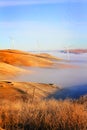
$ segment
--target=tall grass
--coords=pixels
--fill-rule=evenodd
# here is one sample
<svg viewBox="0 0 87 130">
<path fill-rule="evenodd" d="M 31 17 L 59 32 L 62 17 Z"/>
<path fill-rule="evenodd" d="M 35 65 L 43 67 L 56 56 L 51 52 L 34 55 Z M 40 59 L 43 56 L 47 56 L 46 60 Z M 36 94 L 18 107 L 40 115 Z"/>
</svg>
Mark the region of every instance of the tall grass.
<svg viewBox="0 0 87 130">
<path fill-rule="evenodd" d="M 46 100 L 42 101 L 34 101 L 33 103 L 20 101 L 16 102 L 18 101 L 13 102 L 6 100 L 0 102 L 0 124 L 1 128 L 5 129 L 6 130 L 86 130 L 87 128 L 87 109 L 84 107 L 85 106 L 77 103 L 74 103 L 68 100 L 62 101 L 61 99 L 60 101 L 52 100 L 52 99 L 47 101 Z"/>
</svg>

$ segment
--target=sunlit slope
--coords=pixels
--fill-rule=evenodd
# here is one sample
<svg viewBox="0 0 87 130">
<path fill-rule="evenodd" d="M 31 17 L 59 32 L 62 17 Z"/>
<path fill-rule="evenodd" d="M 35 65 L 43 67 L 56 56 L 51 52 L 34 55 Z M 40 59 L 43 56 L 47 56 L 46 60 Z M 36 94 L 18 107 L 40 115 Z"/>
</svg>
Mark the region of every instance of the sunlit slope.
<svg viewBox="0 0 87 130">
<path fill-rule="evenodd" d="M 39 53 L 41 54 L 37 54 L 37 56 L 48 59 L 53 60 L 59 60 L 59 61 L 63 59 L 59 58 L 58 58 L 50 54 L 46 53 Z"/>
<path fill-rule="evenodd" d="M 2 79 L 6 77 L 14 76 L 21 73 L 26 72 L 25 70 L 15 66 L 2 62 L 0 62 L 0 79 Z"/>
<path fill-rule="evenodd" d="M 0 50 L 0 61 L 6 63 L 13 65 L 22 66 L 35 66 L 44 67 L 48 67 L 53 65 L 53 62 L 47 57 L 45 57 L 35 54 L 24 52 L 17 50 Z M 53 60 L 53 57 L 52 58 Z"/>
<path fill-rule="evenodd" d="M 33 95 L 35 99 L 40 99 L 45 97 L 57 90 L 59 89 L 59 88 L 52 84 L 35 83 L 27 82 L 17 82 L 5 81 L 1 81 L 0 84 L 0 99 L 16 100 L 21 99 L 19 100 L 24 100 L 29 99 L 27 100 L 31 99 L 32 101 Z"/>
</svg>

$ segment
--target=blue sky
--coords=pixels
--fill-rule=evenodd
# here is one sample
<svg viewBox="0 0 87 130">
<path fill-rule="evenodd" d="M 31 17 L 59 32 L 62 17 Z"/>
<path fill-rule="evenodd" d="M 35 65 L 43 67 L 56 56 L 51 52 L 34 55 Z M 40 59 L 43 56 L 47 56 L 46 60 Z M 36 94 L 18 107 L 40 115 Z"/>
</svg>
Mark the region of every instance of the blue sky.
<svg viewBox="0 0 87 130">
<path fill-rule="evenodd" d="M 87 48 L 87 1 L 85 0 L 0 0 L 0 47 L 1 49 L 6 48 L 10 48 L 26 50 L 35 50 L 40 49 L 38 50 L 57 49 L 74 48 Z M 12 39 L 14 39 L 14 45 L 12 45 Z"/>
</svg>

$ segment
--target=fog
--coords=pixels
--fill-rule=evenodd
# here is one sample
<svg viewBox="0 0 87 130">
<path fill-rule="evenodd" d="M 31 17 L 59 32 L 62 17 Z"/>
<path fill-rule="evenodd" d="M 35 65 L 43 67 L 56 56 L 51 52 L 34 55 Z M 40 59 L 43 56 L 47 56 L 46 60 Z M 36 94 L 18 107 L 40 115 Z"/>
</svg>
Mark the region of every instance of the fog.
<svg viewBox="0 0 87 130">
<path fill-rule="evenodd" d="M 31 81 L 38 82 L 49 83 L 53 83 L 61 86 L 62 87 L 69 87 L 73 85 L 77 85 L 81 84 L 80 85 L 84 83 L 85 85 L 87 82 L 87 57 L 86 53 L 85 55 L 81 54 L 83 55 L 79 54 L 81 55 L 76 54 L 78 55 L 74 54 L 70 54 L 71 60 L 70 58 L 70 62 L 65 62 L 65 64 L 73 64 L 79 66 L 75 68 L 62 69 L 61 67 L 61 69 L 55 68 L 47 68 L 31 67 L 24 67 L 25 69 L 33 71 L 33 73 L 31 74 L 25 74 L 18 76 L 20 77 L 15 78 L 20 81 Z M 54 52 L 54 55 L 58 56 L 57 55 L 61 58 L 61 57 L 65 59 L 68 59 L 64 57 L 67 57 L 67 54 L 60 54 L 62 53 L 55 54 Z"/>
<path fill-rule="evenodd" d="M 56 68 L 47 68 L 31 67 L 22 67 L 28 70 L 30 70 L 34 72 L 30 74 L 23 74 L 15 78 L 14 80 L 19 81 L 35 82 L 44 83 L 51 83 L 55 84 L 61 88 L 63 88 L 62 92 L 55 94 L 56 95 L 58 96 L 56 97 L 63 97 L 64 99 L 64 95 L 68 95 L 69 96 L 69 92 L 71 97 L 78 97 L 82 94 L 83 96 L 83 94 L 87 94 L 87 54 L 70 54 L 70 60 L 69 62 L 63 61 L 63 63 L 68 64 L 75 65 L 79 67 L 73 68 L 64 68 L 66 69 L 62 68 L 64 69 L 60 68 L 62 69 Z M 54 56 L 57 56 L 66 60 L 67 60 L 67 54 L 57 53 L 53 53 Z M 57 65 L 57 62 L 56 63 Z M 67 93 L 68 91 L 68 94 Z"/>
</svg>

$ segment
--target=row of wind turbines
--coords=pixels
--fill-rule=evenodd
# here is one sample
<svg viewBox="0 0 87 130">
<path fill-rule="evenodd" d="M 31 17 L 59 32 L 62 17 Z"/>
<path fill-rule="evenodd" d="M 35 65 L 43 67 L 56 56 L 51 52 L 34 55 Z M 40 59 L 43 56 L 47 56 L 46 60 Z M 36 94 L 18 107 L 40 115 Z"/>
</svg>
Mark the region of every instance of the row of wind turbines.
<svg viewBox="0 0 87 130">
<path fill-rule="evenodd" d="M 14 49 L 14 43 L 15 45 L 14 38 L 12 37 L 10 37 L 11 47 L 11 49 Z M 70 61 L 70 54 L 68 46 L 66 49 L 67 56 L 67 60 Z M 38 53 L 40 53 L 40 45 L 38 39 L 37 41 L 37 45 Z"/>
</svg>

